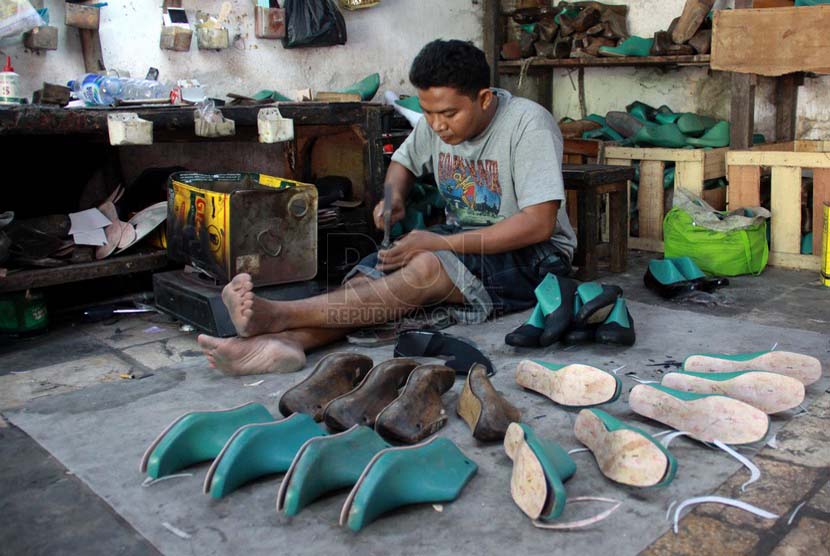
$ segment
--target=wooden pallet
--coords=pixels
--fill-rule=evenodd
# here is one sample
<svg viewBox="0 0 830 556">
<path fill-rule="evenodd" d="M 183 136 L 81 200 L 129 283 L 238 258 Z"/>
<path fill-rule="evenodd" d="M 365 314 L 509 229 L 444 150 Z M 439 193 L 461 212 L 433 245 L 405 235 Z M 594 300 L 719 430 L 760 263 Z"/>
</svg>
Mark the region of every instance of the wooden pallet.
<svg viewBox="0 0 830 556">
<path fill-rule="evenodd" d="M 665 194 L 663 186 L 663 178 L 666 162 L 675 162 L 675 187 L 680 187 L 703 199 L 718 210 L 725 207 L 726 194 L 724 188 L 704 191 L 703 186 L 706 180 L 719 178 L 726 176 L 726 164 L 725 159 L 728 148 L 706 149 L 633 148 L 607 145 L 605 149 L 605 163 L 611 165 L 622 165 L 629 166 L 635 161 L 640 161 L 640 180 L 638 194 L 639 222 L 639 237 L 629 237 L 629 248 L 659 252 L 663 252 L 663 219 L 665 215 Z"/>
<path fill-rule="evenodd" d="M 730 184 L 728 204 L 730 210 L 739 208 L 761 206 L 760 185 L 762 168 L 771 168 L 771 241 L 769 265 L 808 270 L 819 270 L 821 266 L 820 257 L 823 226 L 822 206 L 824 202 L 830 202 L 830 141 L 792 141 L 760 145 L 747 150 L 732 150 L 726 156 Z M 814 255 L 801 255 L 802 203 L 802 169 L 813 169 L 813 207 L 812 222 Z"/>
</svg>

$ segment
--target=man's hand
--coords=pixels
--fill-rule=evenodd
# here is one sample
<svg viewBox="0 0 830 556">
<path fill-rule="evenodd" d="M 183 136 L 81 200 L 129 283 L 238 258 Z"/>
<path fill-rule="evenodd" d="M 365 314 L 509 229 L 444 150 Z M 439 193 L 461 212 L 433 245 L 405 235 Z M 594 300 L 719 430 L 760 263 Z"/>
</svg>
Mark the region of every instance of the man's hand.
<svg viewBox="0 0 830 556">
<path fill-rule="evenodd" d="M 446 237 L 435 233 L 423 230 L 414 230 L 395 241 L 389 249 L 379 251 L 377 269 L 386 272 L 394 271 L 406 265 L 417 253 L 436 251 L 451 248 Z"/>
<path fill-rule="evenodd" d="M 405 214 L 405 206 L 403 201 L 397 197 L 393 197 L 391 220 L 393 225 L 404 218 Z M 376 228 L 380 230 L 384 230 L 383 213 L 384 205 L 384 201 L 380 201 L 376 206 L 373 212 L 373 218 Z"/>
</svg>

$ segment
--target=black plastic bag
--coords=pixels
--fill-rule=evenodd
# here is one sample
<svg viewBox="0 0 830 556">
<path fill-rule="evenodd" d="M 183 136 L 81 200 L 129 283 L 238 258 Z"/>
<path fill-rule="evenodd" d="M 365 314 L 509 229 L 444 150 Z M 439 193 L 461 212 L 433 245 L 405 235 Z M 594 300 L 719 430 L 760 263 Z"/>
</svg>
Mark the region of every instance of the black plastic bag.
<svg viewBox="0 0 830 556">
<path fill-rule="evenodd" d="M 285 0 L 283 6 L 285 10 L 286 30 L 285 36 L 282 40 L 284 48 L 291 48 L 342 45 L 346 43 L 347 39 L 345 20 L 333 0 Z"/>
</svg>

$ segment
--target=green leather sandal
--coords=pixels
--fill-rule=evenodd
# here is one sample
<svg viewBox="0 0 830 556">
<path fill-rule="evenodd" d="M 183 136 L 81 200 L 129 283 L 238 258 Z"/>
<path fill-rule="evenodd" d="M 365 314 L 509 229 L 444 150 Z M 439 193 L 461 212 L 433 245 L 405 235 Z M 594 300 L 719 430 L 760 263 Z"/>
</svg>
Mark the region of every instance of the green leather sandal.
<svg viewBox="0 0 830 556">
<path fill-rule="evenodd" d="M 359 94 L 362 101 L 369 101 L 374 97 L 378 90 L 380 85 L 380 76 L 378 73 L 374 73 L 344 89 L 338 91 L 339 93 L 350 94 Z"/>
<path fill-rule="evenodd" d="M 730 373 L 712 373 L 674 372 L 664 375 L 661 384 L 675 390 L 705 394 L 718 394 L 728 396 L 745 402 L 769 414 L 785 411 L 796 407 L 802 403 L 805 397 L 805 386 L 797 379 L 780 374 L 763 371 L 739 371 Z"/>
<path fill-rule="evenodd" d="M 693 280 L 686 277 L 670 259 L 652 259 L 649 262 L 644 278 L 644 283 L 646 287 L 666 299 L 670 299 L 680 295 L 689 293 L 698 289 L 698 283 Z"/>
<path fill-rule="evenodd" d="M 704 442 L 719 440 L 727 444 L 743 444 L 755 442 L 765 437 L 769 426 L 769 418 L 764 412 L 744 402 L 722 395 L 698 394 L 679 391 L 655 384 L 639 384 L 632 389 L 629 396 L 629 405 L 634 412 L 667 425 L 678 430 L 687 432 L 691 437 Z"/>
<path fill-rule="evenodd" d="M 662 105 L 656 110 L 655 119 L 657 123 L 663 124 L 667 124 L 676 123 L 681 114 L 673 112 L 667 105 Z"/>
<path fill-rule="evenodd" d="M 539 347 L 539 340 L 544 330 L 544 315 L 540 304 L 537 303 L 526 322 L 505 336 L 505 344 L 517 347 Z"/>
<path fill-rule="evenodd" d="M 656 121 L 655 120 L 658 110 L 640 101 L 634 101 L 634 102 L 626 106 L 626 111 L 638 118 L 643 123 Z"/>
<path fill-rule="evenodd" d="M 730 124 L 725 121 L 720 121 L 709 129 L 699 138 L 688 138 L 686 143 L 698 147 L 714 147 L 712 148 L 728 147 L 730 143 Z"/>
<path fill-rule="evenodd" d="M 327 493 L 355 485 L 364 469 L 378 452 L 390 447 L 376 432 L 367 427 L 355 425 L 347 431 L 333 435 L 317 437 L 307 440 L 299 450 L 285 476 L 280 487 L 277 500 L 277 511 L 284 511 L 287 516 L 295 516 L 304 508 Z"/>
<path fill-rule="evenodd" d="M 635 343 L 636 337 L 633 319 L 628 309 L 624 298 L 619 297 L 616 302 L 612 311 L 603 323 L 596 328 L 595 337 L 595 341 L 604 344 L 630 346 Z"/>
<path fill-rule="evenodd" d="M 288 469 L 298 450 L 310 438 L 328 434 L 310 415 L 297 413 L 277 422 L 250 424 L 239 428 L 227 442 L 209 469 L 204 481 L 203 492 L 216 499 L 221 498 L 245 484 L 262 476 L 284 472 Z"/>
<path fill-rule="evenodd" d="M 140 463 L 140 472 L 146 472 L 153 480 L 171 474 L 181 469 L 197 463 L 213 459 L 219 454 L 226 442 L 238 428 L 248 424 L 273 422 L 274 418 L 264 406 L 258 403 L 249 403 L 231 409 L 188 413 L 180 417 L 167 426 L 151 444 L 145 452 Z"/>
<path fill-rule="evenodd" d="M 683 371 L 702 372 L 733 372 L 751 370 L 767 371 L 792 377 L 797 379 L 807 386 L 819 380 L 822 374 L 822 367 L 820 362 L 817 358 L 807 355 L 783 351 L 770 351 L 729 355 L 723 354 L 700 354 L 692 355 L 686 358 L 683 365 Z"/>
<path fill-rule="evenodd" d="M 719 277 L 709 278 L 690 257 L 676 257 L 667 259 L 672 263 L 683 276 L 687 280 L 696 284 L 696 289 L 707 292 L 711 292 L 720 287 L 726 286 L 730 283 L 728 279 L 723 277 Z"/>
<path fill-rule="evenodd" d="M 398 507 L 412 504 L 449 502 L 455 500 L 477 471 L 477 465 L 463 454 L 451 440 L 439 436 L 421 444 L 408 447 L 388 448 L 377 453 L 366 467 L 347 498 L 340 515 L 340 525 L 358 531 L 384 513 Z"/>
<path fill-rule="evenodd" d="M 518 363 L 515 378 L 517 383 L 523 387 L 543 395 L 560 405 L 571 407 L 589 407 L 612 402 L 619 398 L 622 390 L 622 383 L 615 375 L 598 368 L 581 364 L 559 365 L 542 361 L 524 359 Z"/>
<path fill-rule="evenodd" d="M 538 302 L 528 321 L 505 337 L 506 344 L 518 347 L 529 347 L 548 346 L 557 341 L 570 324 L 572 315 L 570 300 L 574 297 L 577 285 L 575 281 L 565 277 L 548 274 L 542 282 L 535 288 L 535 295 Z"/>
<path fill-rule="evenodd" d="M 505 452 L 513 462 L 511 481 L 511 494 L 514 501 L 525 514 L 532 519 L 546 521 L 558 518 L 564 509 L 567 499 L 564 483 L 576 473 L 576 465 L 564 449 L 555 441 L 539 438 L 530 426 L 520 423 L 512 423 L 508 428 L 504 442 Z"/>
<path fill-rule="evenodd" d="M 677 462 L 670 452 L 649 434 L 640 429 L 627 424 L 598 409 L 583 409 L 577 417 L 574 427 L 575 435 L 593 454 L 602 473 L 611 480 L 626 485 L 639 487 L 666 486 L 671 483 L 676 474 Z"/>
</svg>

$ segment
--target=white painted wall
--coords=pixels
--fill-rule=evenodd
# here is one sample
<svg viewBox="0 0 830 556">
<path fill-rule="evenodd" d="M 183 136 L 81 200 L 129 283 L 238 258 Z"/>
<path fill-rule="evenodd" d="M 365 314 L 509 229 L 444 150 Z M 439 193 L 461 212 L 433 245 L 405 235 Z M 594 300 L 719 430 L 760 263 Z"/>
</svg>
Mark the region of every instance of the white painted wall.
<svg viewBox="0 0 830 556">
<path fill-rule="evenodd" d="M 195 35 L 190 52 L 161 51 L 158 45 L 161 26 L 161 0 L 107 0 L 109 5 L 102 10 L 100 32 L 105 62 L 109 68 L 128 70 L 133 77 L 143 77 L 150 66 L 159 68 L 161 80 L 198 78 L 212 96 L 222 97 L 229 92 L 249 94 L 265 88 L 286 91 L 310 87 L 314 90 L 333 90 L 347 86 L 377 70 L 382 76 L 381 91 L 388 89 L 409 93 L 414 92 L 406 79 L 411 61 L 423 45 L 436 38 L 454 38 L 473 41 L 481 47 L 483 36 L 482 19 L 484 3 L 479 0 L 385 0 L 377 7 L 354 12 L 344 11 L 349 40 L 345 46 L 285 50 L 280 41 L 254 38 L 253 0 L 230 0 L 233 7 L 231 18 L 232 33 L 241 37 L 230 49 L 218 52 L 197 50 Z M 64 0 L 45 0 L 45 6 L 49 8 L 52 25 L 59 28 L 59 50 L 40 54 L 25 52 L 21 44 L 0 47 L 3 52 L 11 55 L 16 71 L 21 75 L 23 94 L 28 97 L 45 82 L 63 83 L 84 73 L 78 31 L 64 26 Z M 195 22 L 195 9 L 217 14 L 222 0 L 183 0 L 191 22 Z"/>
<path fill-rule="evenodd" d="M 640 100 L 656 107 L 665 103 L 676 111 L 696 112 L 728 120 L 730 101 L 730 80 L 728 74 L 721 72 L 710 72 L 704 68 L 687 68 L 665 72 L 658 69 L 634 68 L 586 68 L 585 74 L 587 112 L 603 114 L 611 110 L 625 110 L 625 105 L 635 100 Z M 797 137 L 805 139 L 830 139 L 830 76 L 807 79 L 799 94 Z M 636 36 L 651 37 L 657 31 L 667 28 L 673 18 L 681 13 L 686 0 L 641 0 L 619 1 L 607 0 L 612 4 L 627 4 L 629 8 L 629 31 Z M 576 71 L 557 70 L 554 75 L 554 114 L 558 117 L 579 117 L 579 106 L 576 88 Z M 761 77 L 756 92 L 756 132 L 763 133 L 771 140 L 774 136 L 773 80 Z M 732 6 L 734 2 L 720 0 L 715 6 Z"/>
</svg>

